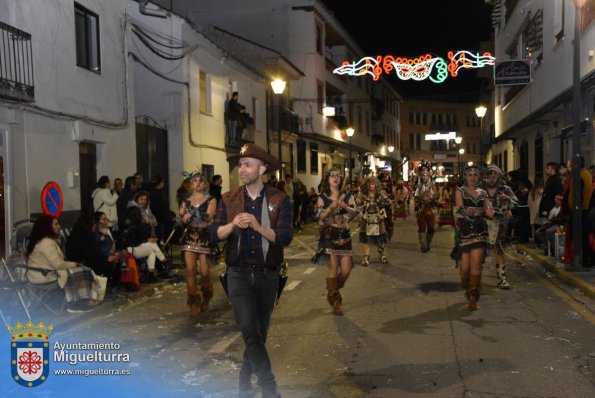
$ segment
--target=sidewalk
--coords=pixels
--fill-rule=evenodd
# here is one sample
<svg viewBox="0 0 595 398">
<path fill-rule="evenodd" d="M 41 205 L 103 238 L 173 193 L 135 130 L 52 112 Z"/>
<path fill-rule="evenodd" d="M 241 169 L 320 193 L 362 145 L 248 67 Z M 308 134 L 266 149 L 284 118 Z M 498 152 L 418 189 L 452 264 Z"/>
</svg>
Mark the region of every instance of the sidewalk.
<svg viewBox="0 0 595 398">
<path fill-rule="evenodd" d="M 169 259 L 172 263 L 174 276 L 170 279 L 158 279 L 158 281 L 151 283 L 141 283 L 139 292 L 128 291 L 123 288 L 119 288 L 111 295 L 106 296 L 103 302 L 97 306 L 92 311 L 85 313 L 70 313 L 65 310 L 59 316 L 55 317 L 53 324 L 63 330 L 65 330 L 85 321 L 102 316 L 107 316 L 111 313 L 121 311 L 121 307 L 128 305 L 133 305 L 138 302 L 145 300 L 150 296 L 163 294 L 167 290 L 178 284 L 185 283 L 185 270 L 181 262 L 179 246 L 174 245 Z"/>
<path fill-rule="evenodd" d="M 574 270 L 559 263 L 557 264 L 555 259 L 553 257 L 542 254 L 541 251 L 528 244 L 519 244 L 518 249 L 525 252 L 529 255 L 538 263 L 550 272 L 556 275 L 559 279 L 572 286 L 578 289 L 591 299 L 595 299 L 595 268 L 578 268 Z"/>
</svg>

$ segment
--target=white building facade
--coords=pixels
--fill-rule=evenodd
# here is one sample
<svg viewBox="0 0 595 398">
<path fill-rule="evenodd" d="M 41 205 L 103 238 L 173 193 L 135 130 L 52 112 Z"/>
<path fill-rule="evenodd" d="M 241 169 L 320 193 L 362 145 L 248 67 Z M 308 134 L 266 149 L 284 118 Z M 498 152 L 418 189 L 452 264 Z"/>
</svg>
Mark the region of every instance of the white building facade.
<svg viewBox="0 0 595 398">
<path fill-rule="evenodd" d="M 7 0 L 0 3 L 0 34 L 4 40 L 0 62 L 0 170 L 2 193 L 0 197 L 0 237 L 2 255 L 6 255 L 13 223 L 42 213 L 41 192 L 48 182 L 56 182 L 62 190 L 62 224 L 70 226 L 78 216 L 99 176 L 108 175 L 112 181 L 141 171 L 147 181 L 159 173 L 167 181 L 170 209 L 176 210 L 175 192 L 182 179 L 182 171 L 201 170 L 209 175 L 223 175 L 223 192 L 238 183 L 225 159 L 229 154 L 239 151 L 239 146 L 228 147 L 225 141 L 225 105 L 232 91 L 241 91 L 250 98 L 249 109 L 255 124 L 246 140 L 266 147 L 269 127 L 266 104 L 271 80 L 265 74 L 265 65 L 238 61 L 198 32 L 199 28 L 173 13 L 145 2 L 110 0 L 59 0 L 48 2 L 32 0 Z M 268 69 L 284 72 L 289 79 L 299 72 L 281 61 Z"/>
<path fill-rule="evenodd" d="M 283 96 L 282 108 L 288 112 L 287 118 L 295 121 L 285 126 L 282 122 L 282 158 L 284 165 L 284 172 L 300 179 L 308 188 L 317 187 L 326 171 L 332 167 L 338 167 L 347 173 L 349 169 L 349 147 L 352 149 L 354 180 L 362 176 L 363 168 L 379 162 L 388 165 L 400 159 L 399 95 L 389 84 L 382 80 L 374 83 L 370 77 L 346 77 L 333 74 L 333 70 L 347 60 L 351 62 L 367 55 L 334 16 L 321 2 L 314 0 L 256 0 L 248 2 L 238 0 L 222 1 L 199 0 L 191 2 L 173 2 L 174 11 L 185 15 L 201 26 L 209 26 L 238 37 L 238 41 L 245 40 L 258 43 L 283 55 L 289 62 L 302 72 L 303 76 L 290 82 Z M 323 115 L 324 105 L 335 106 L 336 116 L 330 118 Z M 273 129 L 271 133 L 271 153 L 277 154 L 277 135 Z M 345 132 L 348 126 L 356 130 L 350 141 Z M 155 1 L 165 7 L 170 5 L 170 1 Z M 392 153 L 387 150 L 392 146 Z"/>
<path fill-rule="evenodd" d="M 595 161 L 593 146 L 593 119 L 595 91 L 595 61 L 593 54 L 595 47 L 595 1 L 584 1 L 580 31 L 580 57 L 574 61 L 574 33 L 576 8 L 574 0 L 525 0 L 511 1 L 497 0 L 492 2 L 494 7 L 493 22 L 495 33 L 496 61 L 527 60 L 531 65 L 531 83 L 518 85 L 495 85 L 491 110 L 485 121 L 493 127 L 490 152 L 487 158 L 509 170 L 522 169 L 527 171 L 530 179 L 542 178 L 545 166 L 550 161 L 563 162 L 572 158 L 572 126 L 574 122 L 572 115 L 573 61 L 580 63 L 581 95 L 579 106 L 581 120 L 590 119 L 585 123 L 586 129 L 580 140 L 580 153 L 584 156 L 587 166 Z"/>
</svg>

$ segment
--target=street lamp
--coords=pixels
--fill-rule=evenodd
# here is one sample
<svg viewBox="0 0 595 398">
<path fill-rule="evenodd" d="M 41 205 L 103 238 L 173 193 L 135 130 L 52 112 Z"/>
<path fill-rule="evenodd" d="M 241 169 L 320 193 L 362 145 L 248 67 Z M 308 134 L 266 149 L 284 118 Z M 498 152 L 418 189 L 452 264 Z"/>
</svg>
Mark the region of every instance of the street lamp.
<svg viewBox="0 0 595 398">
<path fill-rule="evenodd" d="M 465 149 L 463 148 L 461 148 L 458 150 L 459 154 L 459 160 L 458 158 L 459 164 L 459 177 L 462 177 L 463 173 L 462 166 L 462 156 L 465 152 Z"/>
<path fill-rule="evenodd" d="M 352 150 L 351 139 L 354 134 L 355 130 L 351 127 L 350 127 L 346 129 L 346 133 L 349 138 L 349 178 L 348 180 L 351 187 L 352 181 Z"/>
<path fill-rule="evenodd" d="M 483 119 L 487 111 L 486 107 L 482 105 L 477 106 L 475 109 L 476 116 L 480 118 L 480 166 L 482 162 L 483 164 L 483 148 L 484 144 L 483 127 Z"/>
<path fill-rule="evenodd" d="M 394 150 L 395 149 L 393 145 L 389 145 L 391 146 L 387 146 L 389 147 L 387 148 L 389 153 L 392 153 Z"/>
<path fill-rule="evenodd" d="M 580 171 L 581 166 L 580 161 L 580 116 L 581 100 L 580 83 L 581 79 L 580 74 L 580 50 L 581 28 L 581 8 L 585 4 L 586 0 L 575 0 L 575 21 L 573 46 L 573 88 L 572 111 L 572 119 L 574 127 L 573 132 L 573 160 L 572 164 L 573 188 L 572 219 L 573 255 L 572 266 L 583 266 L 582 249 L 581 207 L 582 195 Z"/>
<path fill-rule="evenodd" d="M 277 125 L 276 125 L 278 133 L 278 158 L 280 166 L 279 175 L 279 182 L 283 177 L 282 147 L 281 132 L 281 126 L 280 122 L 281 114 L 281 95 L 283 94 L 286 84 L 287 83 L 283 80 L 278 79 L 271 82 L 271 86 L 276 98 L 277 106 Z"/>
<path fill-rule="evenodd" d="M 323 116 L 327 117 L 331 117 L 335 116 L 336 112 L 335 107 L 329 106 L 324 106 L 322 110 L 323 114 Z"/>
</svg>

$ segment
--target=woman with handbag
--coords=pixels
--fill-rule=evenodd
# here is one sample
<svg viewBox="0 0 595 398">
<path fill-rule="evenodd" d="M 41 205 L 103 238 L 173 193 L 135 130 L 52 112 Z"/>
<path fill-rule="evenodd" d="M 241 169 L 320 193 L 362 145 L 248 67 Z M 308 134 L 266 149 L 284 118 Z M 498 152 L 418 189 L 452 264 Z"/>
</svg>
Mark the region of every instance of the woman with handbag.
<svg viewBox="0 0 595 398">
<path fill-rule="evenodd" d="M 209 227 L 213 219 L 217 205 L 216 199 L 208 194 L 208 184 L 203 174 L 197 172 L 192 174 L 191 178 L 193 191 L 189 198 L 182 202 L 180 209 L 181 220 L 185 227 L 185 231 L 181 239 L 182 245 L 181 250 L 184 256 L 187 272 L 186 276 L 188 297 L 187 303 L 190 307 L 190 316 L 198 316 L 200 312 L 206 312 L 213 295 L 213 289 L 210 270 L 206 255 L 214 254 L 214 244 L 209 237 Z M 197 260 L 199 264 L 202 296 L 198 293 L 196 270 Z"/>
<path fill-rule="evenodd" d="M 324 254 L 328 256 L 328 270 L 326 279 L 327 291 L 327 300 L 332 307 L 334 315 L 343 315 L 341 307 L 342 299 L 339 289 L 343 287 L 350 274 L 352 266 L 352 245 L 349 220 L 359 212 L 355 207 L 355 200 L 350 192 L 341 192 L 342 177 L 338 169 L 330 168 L 323 181 L 321 193 L 318 198 L 316 215 L 322 225 L 321 230 L 320 245 L 324 250 Z"/>
<path fill-rule="evenodd" d="M 387 210 L 391 203 L 387 196 L 380 192 L 381 185 L 378 179 L 373 176 L 369 176 L 364 182 L 361 187 L 358 197 L 358 205 L 361 209 L 361 216 L 359 240 L 363 245 L 363 257 L 361 263 L 362 266 L 368 266 L 370 262 L 370 244 L 378 246 L 378 258 L 380 262 L 384 264 L 388 263 L 388 259 L 384 252 L 384 245 L 389 242 L 386 225 L 388 213 Z"/>
</svg>

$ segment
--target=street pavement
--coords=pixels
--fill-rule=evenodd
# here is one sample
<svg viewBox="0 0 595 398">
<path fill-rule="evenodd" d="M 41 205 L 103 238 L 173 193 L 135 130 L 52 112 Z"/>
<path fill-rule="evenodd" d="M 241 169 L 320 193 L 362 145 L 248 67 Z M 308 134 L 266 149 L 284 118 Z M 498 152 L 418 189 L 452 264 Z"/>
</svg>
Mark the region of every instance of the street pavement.
<svg viewBox="0 0 595 398">
<path fill-rule="evenodd" d="M 325 279 L 327 268 L 309 263 L 317 242 L 317 228 L 313 223 L 297 234 L 285 254 L 289 264 L 289 280 L 273 316 L 267 344 L 281 393 L 285 398 L 428 397 L 592 397 L 595 392 L 595 304 L 588 294 L 564 280 L 531 256 L 530 247 L 508 249 L 508 275 L 513 288 L 507 292 L 496 288 L 496 272 L 492 257 L 484 265 L 482 295 L 477 312 L 469 312 L 459 283 L 458 270 L 449 256 L 453 240 L 452 226 L 438 228 L 430 253 L 421 253 L 418 246 L 415 221 L 410 219 L 397 221 L 392 242 L 387 247 L 389 264 L 380 264 L 373 248 L 371 266 L 360 267 L 361 246 L 354 242 L 356 267 L 342 292 L 344 316 L 334 316 L 326 300 Z M 132 370 L 132 376 L 90 376 L 79 381 L 87 390 L 115 397 L 235 397 L 243 343 L 234 321 L 229 303 L 219 284 L 215 283 L 215 298 L 209 311 L 195 319 L 188 318 L 184 283 L 174 280 L 144 286 L 140 292 L 109 299 L 89 314 L 70 314 L 42 321 L 54 323 L 53 341 L 117 341 L 132 359 L 122 367 Z M 78 391 L 66 376 L 52 375 L 45 384 L 35 389 L 36 396 L 61 396 Z M 20 396 L 23 387 L 1 380 L 0 396 Z M 214 278 L 223 271 L 224 264 L 218 264 L 212 267 Z M 68 366 L 53 363 L 54 369 Z M 353 237 L 358 242 L 354 223 Z"/>
</svg>

